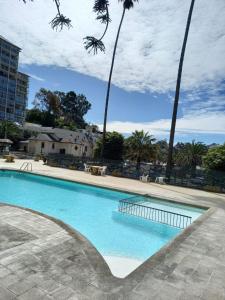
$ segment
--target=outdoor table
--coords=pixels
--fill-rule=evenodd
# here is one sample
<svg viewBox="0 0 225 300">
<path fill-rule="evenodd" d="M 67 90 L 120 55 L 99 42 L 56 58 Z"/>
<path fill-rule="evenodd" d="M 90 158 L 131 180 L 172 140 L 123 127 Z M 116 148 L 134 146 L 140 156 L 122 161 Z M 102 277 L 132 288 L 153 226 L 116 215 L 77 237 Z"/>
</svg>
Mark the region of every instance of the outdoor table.
<svg viewBox="0 0 225 300">
<path fill-rule="evenodd" d="M 95 166 L 91 165 L 90 167 L 90 171 L 92 175 L 100 176 L 101 174 L 102 167 L 100 166 Z"/>
<path fill-rule="evenodd" d="M 14 156 L 10 155 L 5 155 L 4 158 L 6 159 L 5 162 L 14 162 Z"/>
</svg>

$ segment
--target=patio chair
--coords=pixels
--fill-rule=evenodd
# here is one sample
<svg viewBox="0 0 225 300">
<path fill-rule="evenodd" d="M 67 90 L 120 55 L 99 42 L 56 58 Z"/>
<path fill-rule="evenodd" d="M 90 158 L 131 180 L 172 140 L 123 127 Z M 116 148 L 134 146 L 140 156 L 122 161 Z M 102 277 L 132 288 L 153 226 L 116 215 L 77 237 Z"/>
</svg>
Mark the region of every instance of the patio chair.
<svg viewBox="0 0 225 300">
<path fill-rule="evenodd" d="M 164 184 L 165 184 L 165 177 L 156 177 L 155 182 L 155 183 Z"/>
<path fill-rule="evenodd" d="M 84 172 L 85 172 L 89 173 L 91 170 L 89 166 L 85 163 L 84 164 Z"/>
<path fill-rule="evenodd" d="M 103 176 L 106 175 L 107 166 L 105 166 L 103 167 L 102 168 L 100 172 L 102 177 Z"/>
<path fill-rule="evenodd" d="M 140 181 L 144 182 L 148 182 L 150 178 L 149 179 L 149 175 L 144 175 L 144 173 L 141 177 L 140 175 Z"/>
</svg>

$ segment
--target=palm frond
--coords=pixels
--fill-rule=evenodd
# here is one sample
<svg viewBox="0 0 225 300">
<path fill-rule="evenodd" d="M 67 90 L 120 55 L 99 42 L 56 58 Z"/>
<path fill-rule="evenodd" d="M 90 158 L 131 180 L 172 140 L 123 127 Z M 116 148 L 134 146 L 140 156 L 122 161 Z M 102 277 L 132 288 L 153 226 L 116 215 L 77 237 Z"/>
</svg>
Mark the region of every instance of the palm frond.
<svg viewBox="0 0 225 300">
<path fill-rule="evenodd" d="M 71 22 L 71 20 L 60 13 L 61 14 L 57 14 L 55 18 L 54 17 L 50 23 L 52 28 L 53 29 L 59 30 L 58 29 L 61 31 L 62 30 L 64 26 L 68 28 L 68 29 L 72 27 Z"/>
<path fill-rule="evenodd" d="M 105 48 L 104 44 L 101 40 L 94 38 L 96 37 L 90 36 L 86 36 L 88 37 L 84 38 L 85 42 L 84 41 L 85 48 L 90 54 L 93 50 L 94 55 L 95 53 L 96 55 L 99 49 L 101 52 L 105 52 Z"/>
<path fill-rule="evenodd" d="M 95 3 L 93 7 L 93 11 L 98 14 L 101 14 L 106 12 L 107 8 L 109 5 L 109 4 L 108 0 L 95 0 Z"/>
<path fill-rule="evenodd" d="M 60 31 L 62 30 L 64 26 L 68 28 L 68 29 L 72 27 L 71 22 L 71 20 L 63 15 L 60 10 L 60 0 L 53 0 L 56 6 L 58 14 L 57 12 L 57 15 L 52 20 L 50 23 L 52 28 L 58 30 L 59 27 Z"/>
<path fill-rule="evenodd" d="M 129 9 L 133 8 L 134 4 L 134 2 L 138 2 L 138 0 L 118 0 L 124 3 L 123 4 L 124 8 L 129 10 Z"/>
<path fill-rule="evenodd" d="M 106 13 L 107 14 L 98 15 L 96 19 L 98 20 L 103 24 L 109 24 L 107 23 L 111 22 L 111 20 L 108 14 Z"/>
</svg>

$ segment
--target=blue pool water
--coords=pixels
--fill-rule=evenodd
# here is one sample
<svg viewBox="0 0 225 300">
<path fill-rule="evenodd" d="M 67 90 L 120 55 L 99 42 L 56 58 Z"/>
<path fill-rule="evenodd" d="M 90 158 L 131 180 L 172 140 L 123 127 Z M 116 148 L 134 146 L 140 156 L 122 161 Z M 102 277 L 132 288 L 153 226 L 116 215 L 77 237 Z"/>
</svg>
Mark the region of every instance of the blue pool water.
<svg viewBox="0 0 225 300">
<path fill-rule="evenodd" d="M 0 173 L 0 202 L 12 204 L 32 209 L 60 219 L 74 228 L 84 235 L 97 249 L 103 255 L 120 256 L 137 259 L 143 261 L 147 259 L 173 238 L 181 232 L 181 229 L 171 227 L 167 225 L 153 222 L 132 216 L 126 215 L 121 216 L 116 213 L 119 200 L 134 196 L 127 193 L 70 182 L 31 174 L 12 171 L 1 171 Z M 176 205 L 166 202 L 149 199 L 152 206 L 180 213 L 191 216 L 195 219 L 202 214 L 202 210 L 181 205 Z"/>
</svg>

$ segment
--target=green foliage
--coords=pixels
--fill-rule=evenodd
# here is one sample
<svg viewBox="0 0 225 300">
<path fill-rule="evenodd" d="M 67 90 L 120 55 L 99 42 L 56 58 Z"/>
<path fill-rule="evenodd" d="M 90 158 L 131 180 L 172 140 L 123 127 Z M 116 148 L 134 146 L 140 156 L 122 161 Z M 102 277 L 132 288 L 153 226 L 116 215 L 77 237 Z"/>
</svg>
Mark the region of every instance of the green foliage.
<svg viewBox="0 0 225 300">
<path fill-rule="evenodd" d="M 34 109 L 27 110 L 26 117 L 26 121 L 31 123 L 35 123 L 39 124 L 43 126 L 54 127 L 56 123 L 56 117 L 52 114 L 47 111 L 41 111 L 41 110 L 37 108 L 32 108 Z"/>
<path fill-rule="evenodd" d="M 209 149 L 207 153 L 203 158 L 203 162 L 205 167 L 208 169 L 220 171 L 225 171 L 225 144 L 220 146 L 219 146 Z"/>
<path fill-rule="evenodd" d="M 112 160 L 122 160 L 123 150 L 124 142 L 124 138 L 120 133 L 116 132 L 108 132 L 106 135 L 105 145 L 104 152 L 104 158 Z M 94 156 L 98 159 L 101 155 L 102 143 L 102 139 L 99 139 L 96 144 L 96 147 L 94 152 Z"/>
<path fill-rule="evenodd" d="M 46 126 L 63 128 L 67 128 L 73 130 L 76 128 L 83 128 L 87 125 L 84 120 L 84 116 L 88 111 L 91 107 L 91 105 L 83 94 L 77 94 L 72 91 L 66 93 L 58 91 L 52 92 L 52 91 L 41 88 L 39 92 L 36 94 L 34 102 L 34 108 L 27 110 L 26 119 L 28 122 L 41 124 L 42 126 Z"/>
<path fill-rule="evenodd" d="M 13 142 L 17 142 L 18 140 L 22 139 L 23 135 L 23 133 L 21 129 L 17 125 L 12 122 L 8 121 L 1 121 L 0 124 L 0 138 L 2 139 L 6 138 L 12 140 Z"/>
<path fill-rule="evenodd" d="M 55 116 L 59 116 L 60 114 L 60 99 L 58 95 L 56 93 L 46 89 L 42 88 L 41 88 L 39 92 L 35 94 L 35 99 L 33 103 L 35 108 L 41 110 L 39 111 L 47 112 Z"/>
<path fill-rule="evenodd" d="M 156 160 L 157 160 L 161 162 L 166 163 L 167 161 L 168 154 L 168 150 L 169 146 L 166 140 L 159 140 L 161 141 L 157 141 L 155 145 L 156 147 Z"/>
<path fill-rule="evenodd" d="M 175 153 L 174 158 L 175 164 L 182 167 L 191 168 L 194 172 L 195 170 L 197 165 L 201 165 L 202 163 L 202 158 L 207 152 L 207 146 L 204 144 L 200 142 L 195 142 L 193 139 L 192 143 L 178 143 L 175 148 Z"/>
<path fill-rule="evenodd" d="M 156 156 L 156 146 L 152 144 L 155 142 L 155 138 L 142 130 L 143 131 L 136 131 L 132 133 L 132 136 L 128 137 L 125 142 L 126 147 L 126 151 L 125 156 L 129 159 L 136 162 L 136 168 L 139 169 L 141 161 L 146 161 L 155 160 Z"/>
<path fill-rule="evenodd" d="M 84 116 L 88 111 L 91 107 L 91 105 L 83 94 L 76 94 L 75 92 L 71 91 L 67 93 L 60 93 L 61 111 L 61 112 L 64 117 L 65 122 L 67 125 L 71 123 L 77 124 L 75 125 L 80 128 L 85 127 L 86 124 L 83 118 Z"/>
</svg>

